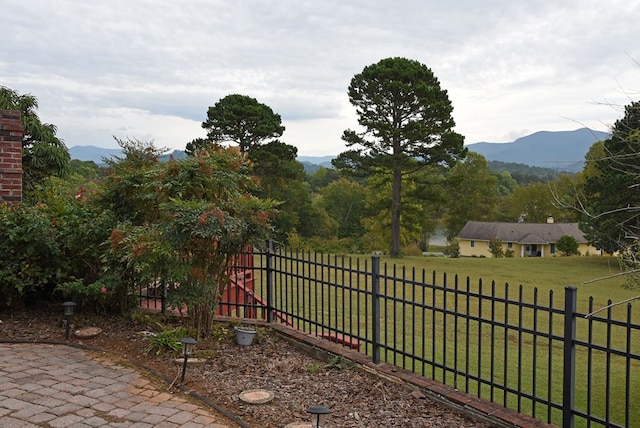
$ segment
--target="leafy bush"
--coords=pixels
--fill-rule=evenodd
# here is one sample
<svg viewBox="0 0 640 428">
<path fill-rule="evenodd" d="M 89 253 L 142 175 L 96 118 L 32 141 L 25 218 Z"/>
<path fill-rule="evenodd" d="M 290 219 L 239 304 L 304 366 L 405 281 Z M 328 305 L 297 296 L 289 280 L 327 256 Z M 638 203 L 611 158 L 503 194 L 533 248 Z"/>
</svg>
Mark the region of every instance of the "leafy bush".
<svg viewBox="0 0 640 428">
<path fill-rule="evenodd" d="M 2 254 L 2 266 L 0 270 L 0 296 L 6 305 L 24 299 L 28 296 L 51 293 L 54 285 L 61 277 L 59 260 L 62 252 L 53 225 L 53 219 L 46 205 L 41 204 L 31 207 L 23 205 L 15 205 L 11 206 L 0 204 L 0 254 Z"/>
<path fill-rule="evenodd" d="M 89 202 L 83 190 L 74 191 L 67 182 L 52 179 L 47 186 L 39 186 L 39 202 L 32 206 L 25 203 L 10 206 L 0 205 L 0 252 L 3 256 L 3 263 L 0 268 L 0 299 L 9 304 L 15 301 L 23 301 L 33 298 L 57 298 L 70 299 L 82 304 L 92 305 L 98 302 L 107 303 L 101 285 L 95 284 L 105 272 L 102 267 L 103 244 L 108 237 L 114 221 L 110 211 L 102 209 Z"/>
<path fill-rule="evenodd" d="M 454 258 L 456 258 L 460 256 L 460 251 L 459 242 L 456 240 L 451 240 L 445 248 L 443 252 L 446 256 Z"/>
<path fill-rule="evenodd" d="M 182 344 L 181 339 L 187 337 L 192 337 L 194 334 L 184 327 L 178 327 L 174 329 L 164 330 L 149 338 L 149 346 L 147 353 L 155 352 L 157 356 L 165 352 L 171 352 L 178 353 L 182 351 Z"/>
<path fill-rule="evenodd" d="M 505 256 L 502 244 L 502 241 L 498 239 L 493 239 L 489 241 L 489 249 L 491 253 L 494 258 L 500 258 Z"/>
<path fill-rule="evenodd" d="M 362 242 L 362 238 L 337 238 L 335 237 L 327 239 L 319 237 L 302 238 L 297 232 L 293 231 L 286 235 L 289 243 L 288 248 L 294 251 L 305 251 L 329 254 L 352 254 L 363 253 Z"/>
<path fill-rule="evenodd" d="M 567 235 L 562 235 L 556 243 L 556 249 L 562 254 L 560 255 L 566 256 L 579 255 L 579 249 L 578 251 L 579 246 L 575 238 L 571 236 Z"/>
<path fill-rule="evenodd" d="M 151 144 L 135 141 L 120 141 L 125 157 L 109 161 L 111 175 L 92 184 L 93 192 L 75 189 L 82 178 L 72 181 L 51 180 L 48 185 L 38 188 L 38 205 L 20 204 L 0 207 L 0 250 L 3 260 L 0 270 L 0 298 L 8 303 L 33 295 L 67 299 L 103 310 L 113 308 L 127 313 L 136 284 L 150 284 L 161 278 L 172 284 L 181 283 L 172 295 L 174 306 L 181 308 L 187 306 L 189 315 L 200 332 L 211 328 L 212 316 L 222 287 L 228 282 L 227 268 L 230 261 L 248 245 L 262 245 L 271 233 L 275 202 L 254 197 L 255 184 L 250 174 L 251 165 L 244 155 L 234 150 L 213 146 L 186 159 L 159 162 L 161 151 Z"/>
<path fill-rule="evenodd" d="M 418 244 L 413 243 L 405 246 L 402 249 L 402 254 L 408 256 L 421 256 L 422 252 Z"/>
</svg>

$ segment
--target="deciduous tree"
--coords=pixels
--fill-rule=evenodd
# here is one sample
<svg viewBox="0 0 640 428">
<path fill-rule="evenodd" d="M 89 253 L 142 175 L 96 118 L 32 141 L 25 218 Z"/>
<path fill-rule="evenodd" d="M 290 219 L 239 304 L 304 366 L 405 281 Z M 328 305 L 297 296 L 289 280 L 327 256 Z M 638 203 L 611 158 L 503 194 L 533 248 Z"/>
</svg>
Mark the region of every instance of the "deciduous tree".
<svg viewBox="0 0 640 428">
<path fill-rule="evenodd" d="M 615 122 L 610 138 L 601 143 L 596 143 L 587 155 L 588 163 L 585 169 L 584 204 L 581 226 L 592 244 L 608 252 L 620 251 L 637 242 L 640 237 L 640 194 L 637 189 L 640 183 L 640 102 L 636 101 L 626 106 L 624 117 Z"/>
<path fill-rule="evenodd" d="M 70 157 L 68 150 L 61 139 L 56 136 L 57 129 L 54 124 L 42 123 L 36 111 L 38 107 L 38 100 L 30 94 L 21 94 L 7 87 L 0 86 L 0 109 L 7 109 L 21 112 L 24 131 L 22 146 L 23 166 L 23 187 L 26 196 L 31 195 L 37 186 L 41 184 L 48 176 L 63 176 L 67 174 Z"/>
<path fill-rule="evenodd" d="M 346 130 L 342 137 L 348 147 L 355 148 L 342 153 L 333 162 L 334 166 L 361 175 L 367 175 L 376 172 L 390 175 L 392 184 L 390 209 L 391 219 L 391 256 L 400 256 L 401 242 L 401 200 L 403 179 L 430 164 L 450 165 L 466 154 L 462 136 L 453 131 L 452 105 L 445 90 L 441 89 L 439 81 L 428 67 L 414 60 L 396 57 L 384 59 L 377 63 L 364 68 L 362 72 L 353 77 L 348 89 L 349 100 L 355 108 L 362 131 Z"/>
<path fill-rule="evenodd" d="M 445 220 L 448 239 L 453 239 L 469 220 L 480 221 L 490 221 L 496 208 L 498 192 L 497 181 L 496 177 L 490 173 L 487 161 L 482 155 L 471 151 L 464 161 L 458 163 L 452 168 L 447 180 L 447 212 Z"/>
<path fill-rule="evenodd" d="M 363 236 L 364 229 L 361 221 L 365 214 L 366 202 L 366 188 L 358 183 L 349 180 L 343 178 L 333 182 L 321 190 L 321 198 L 319 204 L 338 225 L 338 238 Z"/>
<path fill-rule="evenodd" d="M 519 186 L 515 188 L 513 194 L 506 202 L 508 206 L 507 212 L 509 216 L 508 221 L 521 221 L 529 223 L 545 223 L 550 215 L 556 222 L 569 222 L 577 220 L 575 211 L 570 210 L 558 203 L 558 193 L 563 187 L 566 191 L 568 183 L 562 182 L 552 182 L 550 183 L 534 183 L 524 186 Z"/>
<path fill-rule="evenodd" d="M 259 197 L 271 199 L 279 202 L 279 209 L 273 221 L 275 230 L 274 238 L 281 242 L 286 242 L 288 234 L 295 230 L 303 237 L 310 237 L 319 226 L 317 214 L 312 205 L 308 184 L 304 182 L 305 175 L 303 165 L 296 160 L 297 154 L 297 147 L 275 140 L 264 144 L 254 146 L 249 150 L 248 155 L 254 166 L 253 172 L 259 181 L 259 185 L 254 193 Z"/>
</svg>

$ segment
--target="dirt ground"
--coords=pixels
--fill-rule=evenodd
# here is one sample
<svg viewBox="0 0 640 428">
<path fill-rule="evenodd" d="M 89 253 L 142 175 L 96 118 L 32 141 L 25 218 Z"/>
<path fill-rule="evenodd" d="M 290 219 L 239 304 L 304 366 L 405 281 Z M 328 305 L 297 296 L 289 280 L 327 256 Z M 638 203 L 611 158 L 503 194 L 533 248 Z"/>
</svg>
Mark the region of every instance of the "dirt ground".
<svg viewBox="0 0 640 428">
<path fill-rule="evenodd" d="M 269 328 L 260 328 L 257 340 L 250 346 L 236 345 L 233 329 L 229 324 L 218 324 L 212 336 L 198 339 L 194 356 L 203 364 L 188 367 L 184 385 L 235 415 L 252 428 L 281 428 L 291 423 L 309 421 L 307 410 L 312 405 L 324 405 L 331 410 L 326 427 L 402 427 L 406 428 L 465 427 L 488 428 L 487 424 L 470 420 L 429 399 L 410 387 L 375 376 L 337 358 L 327 362 L 318 360 L 300 351 Z M 106 317 L 79 313 L 73 317 L 72 330 L 94 326 L 103 330 L 96 338 L 80 340 L 72 335 L 71 342 L 109 351 L 116 359 L 137 361 L 179 383 L 182 365 L 175 363 L 180 354 L 170 351 L 160 352 L 150 351 L 152 335 L 178 326 L 179 319 L 141 313 L 131 317 Z M 65 340 L 64 321 L 61 308 L 33 309 L 0 311 L 0 339 Z M 239 399 L 241 392 L 253 389 L 264 389 L 272 392 L 276 398 L 266 404 L 248 404 Z"/>
</svg>

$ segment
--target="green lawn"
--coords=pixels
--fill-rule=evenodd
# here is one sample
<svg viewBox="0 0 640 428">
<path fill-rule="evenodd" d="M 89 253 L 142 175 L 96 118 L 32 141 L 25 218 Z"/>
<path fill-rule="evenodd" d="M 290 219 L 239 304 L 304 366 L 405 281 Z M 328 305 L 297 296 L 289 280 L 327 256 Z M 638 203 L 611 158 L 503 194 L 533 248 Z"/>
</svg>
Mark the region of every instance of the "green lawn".
<svg viewBox="0 0 640 428">
<path fill-rule="evenodd" d="M 508 283 L 514 286 L 523 285 L 527 295 L 532 296 L 532 288 L 538 288 L 540 294 L 552 290 L 556 293 L 562 293 L 564 286 L 571 285 L 578 287 L 579 304 L 578 310 L 586 310 L 589 296 L 594 296 L 594 305 L 597 307 L 606 305 L 607 300 L 619 301 L 640 293 L 627 290 L 622 287 L 623 281 L 620 277 L 587 284 L 583 283 L 596 279 L 609 276 L 620 271 L 616 257 L 586 257 L 522 258 L 455 258 L 433 257 L 406 257 L 394 262 L 398 266 L 435 271 L 441 274 L 446 273 L 450 278 L 457 274 L 460 278 L 470 277 L 473 283 L 482 278 L 485 282 L 493 281 L 501 285 Z M 383 258 L 384 263 L 393 264 L 395 259 Z"/>
<path fill-rule="evenodd" d="M 594 257 L 516 258 L 512 259 L 409 257 L 397 260 L 382 258 L 382 271 L 388 278 L 381 282 L 381 292 L 390 297 L 382 303 L 382 341 L 389 345 L 383 359 L 468 391 L 546 420 L 548 409 L 516 394 L 491 388 L 482 382 L 467 380 L 451 371 L 453 367 L 478 374 L 515 390 L 551 397 L 555 402 L 561 402 L 562 348 L 560 343 L 542 336 L 502 327 L 503 323 L 541 331 L 552 329 L 555 334 L 563 334 L 563 316 L 531 308 L 518 309 L 517 305 L 496 302 L 455 292 L 456 288 L 485 296 L 493 294 L 504 298 L 507 282 L 509 286 L 509 299 L 533 303 L 536 288 L 538 306 L 549 306 L 552 291 L 554 308 L 563 308 L 565 285 L 578 287 L 578 312 L 588 313 L 590 305 L 595 308 L 632 297 L 635 293 L 622 287 L 622 278 L 584 283 L 619 272 L 616 258 Z M 276 267 L 296 275 L 286 281 L 276 275 L 276 283 L 289 283 L 288 287 L 277 294 L 276 301 L 285 304 L 290 311 L 363 337 L 371 338 L 370 325 L 371 307 L 364 295 L 353 290 L 370 290 L 370 280 L 350 271 L 312 266 L 289 260 Z M 587 390 L 592 390 L 591 405 L 597 415 L 605 415 L 604 395 L 608 384 L 613 397 L 608 413 L 614 422 L 623 425 L 625 410 L 623 398 L 626 386 L 627 360 L 578 347 L 576 376 L 577 380 L 576 403 L 584 411 L 587 403 Z M 590 334 L 594 342 L 604 345 L 609 341 L 613 348 L 626 349 L 626 329 L 617 326 L 607 331 L 600 323 L 594 323 Z M 629 365 L 631 381 L 628 386 L 634 403 L 640 396 L 640 376 L 638 364 L 632 361 Z M 358 261 L 362 270 L 371 257 L 357 257 L 347 260 L 325 257 L 322 262 L 355 268 Z M 442 313 L 441 308 L 469 314 L 492 324 Z M 578 320 L 578 339 L 587 339 L 589 322 Z M 630 335 L 632 352 L 640 353 L 640 334 L 634 332 Z M 448 287 L 446 292 L 420 286 L 424 268 L 427 283 Z M 627 310 L 625 305 L 610 310 L 613 318 L 623 320 Z M 425 364 L 407 357 L 407 353 L 422 355 L 435 365 Z M 391 280 L 391 276 L 417 279 L 409 284 Z M 640 420 L 640 407 L 631 410 L 631 420 Z M 553 410 L 552 421 L 561 426 L 560 412 Z M 593 384 L 587 385 L 587 368 L 590 361 Z M 321 286 L 304 278 L 315 277 L 326 285 Z M 548 372 L 549 357 L 553 361 L 554 372 Z M 411 301 L 423 303 L 426 308 L 412 306 Z M 339 284 L 351 284 L 349 289 L 341 289 Z M 606 373 L 607 360 L 613 369 Z"/>
</svg>

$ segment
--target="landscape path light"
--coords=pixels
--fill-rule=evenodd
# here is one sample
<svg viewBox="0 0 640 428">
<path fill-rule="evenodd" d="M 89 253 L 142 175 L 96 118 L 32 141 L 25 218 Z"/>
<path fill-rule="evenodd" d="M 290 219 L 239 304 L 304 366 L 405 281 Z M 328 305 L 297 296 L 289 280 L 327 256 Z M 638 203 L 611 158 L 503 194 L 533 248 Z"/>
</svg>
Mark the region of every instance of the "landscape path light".
<svg viewBox="0 0 640 428">
<path fill-rule="evenodd" d="M 192 338 L 182 338 L 181 340 L 183 348 L 183 354 L 184 358 L 181 379 L 181 383 L 184 383 L 187 365 L 189 355 L 193 352 L 193 349 L 196 343 L 196 340 Z"/>
<path fill-rule="evenodd" d="M 307 412 L 313 415 L 312 418 L 312 425 L 311 423 L 312 428 L 322 428 L 324 425 L 324 420 L 327 414 L 331 413 L 330 412 L 329 408 L 321 405 L 315 405 L 317 406 L 312 406 L 308 408 Z"/>
<path fill-rule="evenodd" d="M 64 308 L 65 322 L 65 334 L 66 340 L 69 340 L 70 336 L 70 320 L 72 315 L 74 314 L 74 310 L 77 304 L 76 303 L 71 301 L 67 301 L 62 304 Z"/>
</svg>

